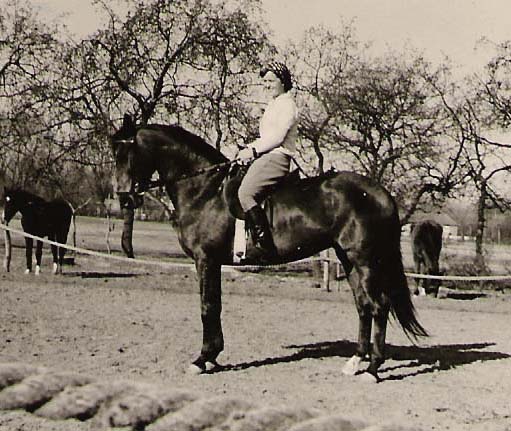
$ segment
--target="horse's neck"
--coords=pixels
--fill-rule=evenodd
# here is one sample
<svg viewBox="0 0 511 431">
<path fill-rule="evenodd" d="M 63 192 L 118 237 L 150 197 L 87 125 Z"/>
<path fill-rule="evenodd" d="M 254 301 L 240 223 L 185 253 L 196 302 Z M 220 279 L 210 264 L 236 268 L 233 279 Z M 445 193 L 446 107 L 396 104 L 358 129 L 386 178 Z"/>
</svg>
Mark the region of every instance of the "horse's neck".
<svg viewBox="0 0 511 431">
<path fill-rule="evenodd" d="M 221 189 L 223 181 L 225 177 L 225 172 L 216 172 L 212 171 L 200 174 L 182 178 L 167 186 L 167 192 L 177 212 L 179 217 L 186 217 L 191 214 L 195 214 L 203 209 L 206 205 L 210 205 L 215 200 L 222 199 Z M 209 169 L 214 167 L 214 165 L 203 167 L 203 169 Z"/>
<path fill-rule="evenodd" d="M 28 217 L 32 216 L 38 212 L 38 210 L 44 207 L 46 203 L 43 199 L 38 197 L 34 195 L 27 195 L 24 204 L 20 206 L 19 211 L 24 217 Z"/>
<path fill-rule="evenodd" d="M 217 173 L 210 171 L 213 167 L 229 160 L 220 153 L 216 153 L 214 147 L 209 148 L 206 143 L 197 143 L 193 145 L 184 141 L 170 139 L 154 153 L 158 155 L 157 170 L 160 177 L 166 185 L 167 191 L 178 214 L 188 213 L 189 208 L 193 207 L 193 211 L 196 211 L 208 202 L 220 196 L 218 190 L 225 175 L 221 173 Z"/>
</svg>

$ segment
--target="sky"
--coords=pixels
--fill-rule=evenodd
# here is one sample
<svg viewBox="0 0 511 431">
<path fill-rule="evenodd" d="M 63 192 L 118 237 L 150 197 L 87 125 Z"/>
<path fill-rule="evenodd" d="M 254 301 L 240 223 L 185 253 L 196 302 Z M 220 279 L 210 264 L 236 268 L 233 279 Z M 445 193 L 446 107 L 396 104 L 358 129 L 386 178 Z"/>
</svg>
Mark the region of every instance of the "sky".
<svg viewBox="0 0 511 431">
<path fill-rule="evenodd" d="M 353 20 L 357 39 L 364 42 L 371 41 L 375 52 L 381 52 L 388 48 L 400 51 L 406 46 L 412 47 L 424 53 L 425 57 L 435 63 L 443 60 L 445 56 L 450 57 L 457 69 L 463 74 L 479 70 L 492 55 L 488 45 L 476 44 L 483 37 L 497 43 L 511 38 L 511 0 L 262 0 L 267 22 L 274 36 L 274 42 L 279 46 L 283 46 L 288 39 L 298 40 L 306 28 L 321 24 L 333 29 L 339 26 L 342 20 L 349 23 Z M 90 0 L 29 0 L 48 21 L 62 14 L 68 14 L 66 21 L 70 29 L 78 36 L 83 36 L 95 30 L 98 25 L 98 18 Z M 0 4 L 6 0 L 0 0 Z"/>
</svg>

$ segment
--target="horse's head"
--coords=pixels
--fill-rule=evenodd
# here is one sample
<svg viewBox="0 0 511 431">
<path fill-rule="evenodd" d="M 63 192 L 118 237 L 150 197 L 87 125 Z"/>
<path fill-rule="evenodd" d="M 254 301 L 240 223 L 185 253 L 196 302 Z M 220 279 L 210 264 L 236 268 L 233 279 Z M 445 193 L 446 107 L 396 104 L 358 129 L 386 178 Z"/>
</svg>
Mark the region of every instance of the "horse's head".
<svg viewBox="0 0 511 431">
<path fill-rule="evenodd" d="M 121 207 L 134 209 L 143 204 L 143 194 L 154 170 L 149 160 L 146 149 L 141 147 L 137 141 L 137 129 L 133 121 L 130 116 L 126 114 L 122 126 L 111 138 L 111 145 L 115 161 L 115 168 L 114 187 L 115 191 L 119 196 Z"/>
<path fill-rule="evenodd" d="M 4 206 L 2 217 L 2 221 L 7 225 L 17 212 L 22 208 L 23 202 L 18 193 L 14 190 L 6 188 L 4 190 L 3 206 Z"/>
</svg>

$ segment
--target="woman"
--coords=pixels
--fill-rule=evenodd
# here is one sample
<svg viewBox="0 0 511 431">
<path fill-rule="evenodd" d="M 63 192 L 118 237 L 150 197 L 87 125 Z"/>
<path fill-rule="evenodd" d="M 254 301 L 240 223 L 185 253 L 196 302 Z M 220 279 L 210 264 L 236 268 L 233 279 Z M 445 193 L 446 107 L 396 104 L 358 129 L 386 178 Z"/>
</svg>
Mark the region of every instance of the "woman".
<svg viewBox="0 0 511 431">
<path fill-rule="evenodd" d="M 266 214 L 259 204 L 267 194 L 268 190 L 289 172 L 291 158 L 296 148 L 296 142 L 298 118 L 298 110 L 290 91 L 292 87 L 291 75 L 287 67 L 283 63 L 275 62 L 262 69 L 260 75 L 264 80 L 264 86 L 269 92 L 272 99 L 268 104 L 260 121 L 259 128 L 260 137 L 238 153 L 237 159 L 245 163 L 253 161 L 246 174 L 240 186 L 238 194 L 240 202 L 251 231 L 255 248 L 254 254 L 247 257 L 246 263 L 263 263 L 270 262 L 277 257 L 277 251 L 274 244 Z"/>
</svg>

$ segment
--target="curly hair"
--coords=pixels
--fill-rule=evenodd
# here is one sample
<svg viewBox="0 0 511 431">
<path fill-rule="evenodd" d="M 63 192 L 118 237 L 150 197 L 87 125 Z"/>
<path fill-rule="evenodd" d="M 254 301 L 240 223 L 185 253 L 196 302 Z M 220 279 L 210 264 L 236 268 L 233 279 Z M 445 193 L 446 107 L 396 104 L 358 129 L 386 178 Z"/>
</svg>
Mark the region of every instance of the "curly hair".
<svg viewBox="0 0 511 431">
<path fill-rule="evenodd" d="M 280 62 L 275 61 L 268 64 L 268 65 L 261 69 L 260 76 L 263 77 L 270 71 L 272 72 L 279 78 L 283 85 L 285 92 L 289 91 L 293 86 L 292 81 L 291 74 L 289 70 L 285 64 Z"/>
</svg>

